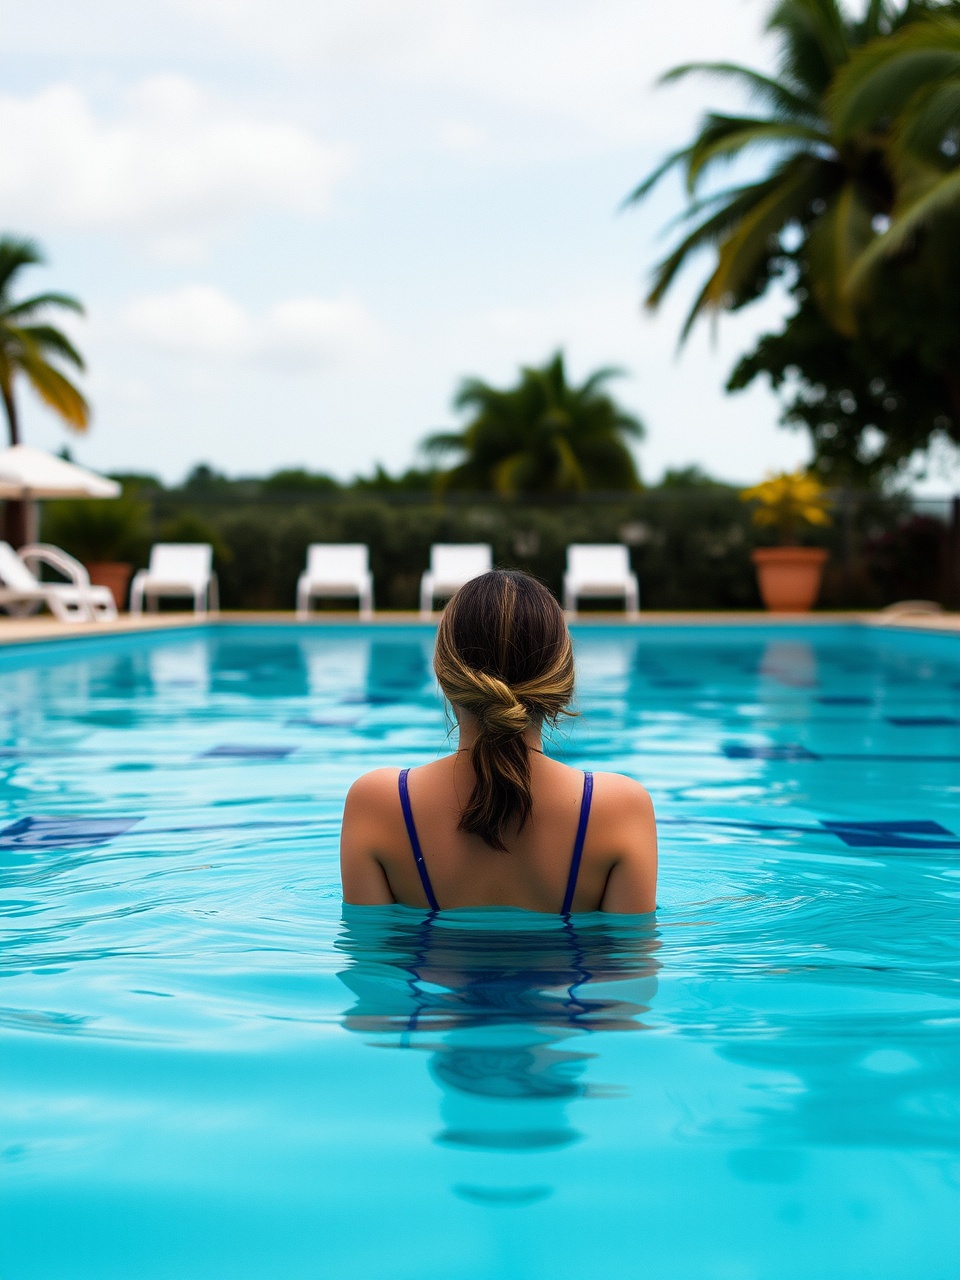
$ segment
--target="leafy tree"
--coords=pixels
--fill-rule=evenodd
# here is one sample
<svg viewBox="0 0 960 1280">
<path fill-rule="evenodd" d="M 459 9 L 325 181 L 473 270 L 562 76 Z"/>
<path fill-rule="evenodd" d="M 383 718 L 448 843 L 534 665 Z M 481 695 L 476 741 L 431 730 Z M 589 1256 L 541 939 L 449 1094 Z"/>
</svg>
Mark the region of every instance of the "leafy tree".
<svg viewBox="0 0 960 1280">
<path fill-rule="evenodd" d="M 440 472 L 435 468 L 428 469 L 410 468 L 396 476 L 391 475 L 378 463 L 370 477 L 357 476 L 348 487 L 358 493 L 382 494 L 399 493 L 427 493 L 436 488 L 439 482 Z"/>
<path fill-rule="evenodd" d="M 897 291 L 896 272 L 882 282 L 882 301 L 862 320 L 860 332 L 852 338 L 841 337 L 825 318 L 800 269 L 791 291 L 798 306 L 779 332 L 765 335 L 736 365 L 726 386 L 736 392 L 764 374 L 784 397 L 782 423 L 808 429 L 813 445 L 816 470 L 831 481 L 861 483 L 895 471 L 915 451 L 925 449 L 936 435 L 960 441 L 960 351 L 950 358 L 949 343 L 956 349 L 960 335 L 960 265 L 952 264 L 945 244 L 942 278 L 956 281 L 957 294 L 936 299 L 929 293 L 927 308 L 910 304 L 908 290 Z M 942 343 L 942 364 L 935 358 Z"/>
<path fill-rule="evenodd" d="M 618 371 L 607 368 L 596 371 L 577 387 L 568 382 L 562 352 L 557 352 L 542 368 L 522 367 L 517 385 L 502 390 L 477 379 L 464 380 L 454 400 L 455 408 L 470 412 L 470 420 L 461 432 L 433 434 L 423 444 L 428 455 L 437 458 L 455 455 L 457 463 L 440 477 L 441 488 L 494 491 L 503 494 L 638 489 L 638 472 L 626 440 L 643 438 L 643 424 L 620 408 L 603 388 Z"/>
<path fill-rule="evenodd" d="M 713 478 L 697 464 L 694 464 L 679 468 L 667 468 L 656 488 L 662 490 L 680 490 L 730 488 L 726 484 Z"/>
<path fill-rule="evenodd" d="M 341 487 L 335 479 L 323 473 L 314 473 L 302 468 L 288 468 L 273 473 L 260 482 L 260 491 L 266 494 L 276 493 L 286 495 L 295 495 L 307 497 L 339 491 Z"/>
<path fill-rule="evenodd" d="M 59 360 L 83 370 L 83 359 L 69 340 L 61 331 L 43 319 L 44 313 L 53 308 L 63 308 L 82 314 L 82 305 L 73 296 L 57 293 L 45 293 L 18 300 L 12 296 L 12 290 L 21 271 L 26 267 L 43 263 L 44 259 L 37 245 L 26 239 L 3 235 L 0 239 L 0 389 L 7 418 L 11 446 L 20 443 L 19 421 L 14 392 L 16 377 L 23 376 L 44 402 L 75 430 L 82 431 L 89 425 L 89 407 L 81 392 L 52 361 Z"/>
<path fill-rule="evenodd" d="M 836 0 L 780 0 L 767 23 L 780 42 L 780 66 L 773 78 L 734 64 L 690 64 L 668 73 L 668 81 L 698 71 L 726 77 L 747 88 L 763 110 L 758 115 L 707 114 L 693 143 L 670 155 L 630 196 L 639 201 L 673 167 L 684 170 L 689 198 L 681 241 L 656 269 L 647 304 L 655 308 L 693 255 L 713 250 L 715 265 L 690 310 L 682 336 L 701 314 L 739 308 L 762 294 L 773 279 L 786 275 L 799 306 L 780 334 L 768 335 L 736 369 L 729 385 L 736 390 L 764 371 L 778 387 L 793 376 L 801 385 L 784 418 L 810 426 L 821 469 L 838 464 L 861 475 L 895 466 L 939 430 L 960 439 L 960 34 L 960 4 L 910 0 L 903 6 L 869 0 L 860 21 L 849 20 Z M 722 164 L 763 153 L 772 157 L 766 175 L 757 180 L 717 190 L 704 190 Z M 884 436 L 881 448 L 868 448 L 872 427 Z"/>
<path fill-rule="evenodd" d="M 208 543 L 212 546 L 215 558 L 220 562 L 230 560 L 232 554 L 215 527 L 195 511 L 187 510 L 162 523 L 159 533 L 159 541 L 166 543 Z"/>
<path fill-rule="evenodd" d="M 212 498 L 229 494 L 232 486 L 236 485 L 238 481 L 232 481 L 224 474 L 217 471 L 206 463 L 200 463 L 195 465 L 183 481 L 182 487 L 185 492 L 199 499 Z"/>
</svg>

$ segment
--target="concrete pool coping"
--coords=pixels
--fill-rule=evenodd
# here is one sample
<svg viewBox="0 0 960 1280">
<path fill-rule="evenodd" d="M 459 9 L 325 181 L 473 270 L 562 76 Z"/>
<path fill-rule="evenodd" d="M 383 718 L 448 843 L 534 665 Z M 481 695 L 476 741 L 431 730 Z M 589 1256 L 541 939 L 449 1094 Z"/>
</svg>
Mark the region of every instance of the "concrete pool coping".
<svg viewBox="0 0 960 1280">
<path fill-rule="evenodd" d="M 190 613 L 169 613 L 137 616 L 123 615 L 110 622 L 65 624 L 50 616 L 23 618 L 0 618 L 0 645 L 32 643 L 77 637 L 110 636 L 208 626 L 254 625 L 314 627 L 349 624 L 368 627 L 423 624 L 417 612 L 380 612 L 371 621 L 360 621 L 356 612 L 326 612 L 301 622 L 293 612 L 230 611 L 202 618 Z M 636 619 L 626 619 L 623 613 L 591 613 L 577 618 L 578 626 L 646 627 L 659 625 L 720 626 L 752 625 L 820 628 L 852 624 L 881 629 L 960 634 L 960 613 L 887 615 L 880 612 L 852 611 L 794 614 L 773 614 L 763 611 L 645 611 Z"/>
</svg>

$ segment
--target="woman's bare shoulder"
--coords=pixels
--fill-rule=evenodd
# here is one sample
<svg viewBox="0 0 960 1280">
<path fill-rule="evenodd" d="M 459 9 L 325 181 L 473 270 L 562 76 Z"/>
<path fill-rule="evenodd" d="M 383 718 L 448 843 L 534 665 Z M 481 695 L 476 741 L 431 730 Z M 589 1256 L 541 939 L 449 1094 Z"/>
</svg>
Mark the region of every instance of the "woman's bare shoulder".
<svg viewBox="0 0 960 1280">
<path fill-rule="evenodd" d="M 614 813 L 622 806 L 626 806 L 632 817 L 639 811 L 648 812 L 652 815 L 653 809 L 652 801 L 645 787 L 637 780 L 626 775 L 608 772 L 594 773 L 594 794 L 593 803 L 600 805 Z"/>
<path fill-rule="evenodd" d="M 398 791 L 398 779 L 401 771 L 397 768 L 386 767 L 370 771 L 356 779 L 348 790 L 347 801 L 374 801 L 389 794 L 396 795 Z"/>
<path fill-rule="evenodd" d="M 655 840 L 656 825 L 653 802 L 645 787 L 637 780 L 621 774 L 603 772 L 594 775 L 594 789 L 591 813 L 591 826 L 595 837 L 600 835 L 618 845 L 624 843 L 633 846 L 639 836 L 644 845 L 650 837 Z"/>
<path fill-rule="evenodd" d="M 380 768 L 362 775 L 351 786 L 346 796 L 343 819 L 345 826 L 371 833 L 393 826 L 401 813 L 398 783 L 400 770 L 396 768 Z"/>
<path fill-rule="evenodd" d="M 601 904 L 601 910 L 617 913 L 644 913 L 654 910 L 656 903 L 657 862 L 657 833 L 653 803 L 645 787 L 635 779 L 615 773 L 600 773 L 595 780 L 596 803 L 592 812 L 588 839 L 600 853 L 612 860 Z"/>
<path fill-rule="evenodd" d="M 398 804 L 399 789 L 398 780 L 402 770 L 396 767 L 383 767 L 360 776 L 351 786 L 347 795 L 347 805 L 356 803 L 377 804 L 384 800 Z M 418 767 L 410 772 L 432 776 L 445 761 L 441 759 Z"/>
</svg>

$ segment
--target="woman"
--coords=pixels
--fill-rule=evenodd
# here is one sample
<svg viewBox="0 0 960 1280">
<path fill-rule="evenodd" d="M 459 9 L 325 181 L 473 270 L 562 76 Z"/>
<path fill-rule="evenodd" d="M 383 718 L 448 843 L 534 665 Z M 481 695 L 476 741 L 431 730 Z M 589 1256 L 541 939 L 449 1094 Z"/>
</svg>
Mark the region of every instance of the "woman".
<svg viewBox="0 0 960 1280">
<path fill-rule="evenodd" d="M 587 912 L 646 913 L 655 908 L 657 857 L 655 820 L 651 800 L 642 785 L 622 775 L 583 773 L 544 756 L 541 729 L 569 712 L 574 686 L 573 648 L 560 606 L 546 588 L 523 572 L 496 570 L 469 581 L 449 602 L 439 624 L 434 664 L 440 686 L 453 709 L 459 728 L 459 748 L 453 754 L 414 770 L 378 769 L 358 779 L 347 796 L 341 836 L 341 869 L 345 902 L 360 905 L 400 903 L 431 910 L 485 906 L 514 907 L 540 912 Z"/>
</svg>

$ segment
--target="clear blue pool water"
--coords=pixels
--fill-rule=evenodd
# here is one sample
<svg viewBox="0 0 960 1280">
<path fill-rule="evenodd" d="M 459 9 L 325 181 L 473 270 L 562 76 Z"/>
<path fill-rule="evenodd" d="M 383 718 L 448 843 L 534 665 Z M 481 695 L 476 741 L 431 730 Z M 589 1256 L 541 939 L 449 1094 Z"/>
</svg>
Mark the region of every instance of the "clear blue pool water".
<svg viewBox="0 0 960 1280">
<path fill-rule="evenodd" d="M 342 913 L 335 853 L 343 794 L 356 774 L 381 764 L 416 765 L 445 750 L 445 728 L 429 667 L 429 629 L 220 627 L 0 651 L 0 862 L 5 930 L 0 958 L 0 1276 L 8 1280 L 507 1280 L 653 1276 L 667 1280 L 954 1280 L 959 1271 L 957 897 L 960 862 L 960 640 L 836 627 L 581 629 L 577 634 L 582 718 L 553 747 L 570 762 L 637 775 L 652 791 L 662 826 L 661 905 L 653 922 L 584 916 L 572 927 L 516 912 L 454 912 L 433 922 L 404 907 Z"/>
</svg>

